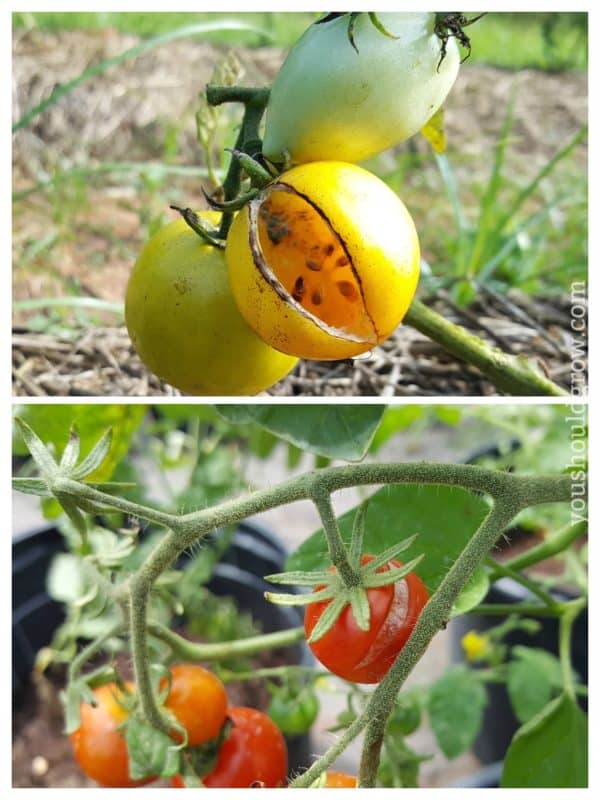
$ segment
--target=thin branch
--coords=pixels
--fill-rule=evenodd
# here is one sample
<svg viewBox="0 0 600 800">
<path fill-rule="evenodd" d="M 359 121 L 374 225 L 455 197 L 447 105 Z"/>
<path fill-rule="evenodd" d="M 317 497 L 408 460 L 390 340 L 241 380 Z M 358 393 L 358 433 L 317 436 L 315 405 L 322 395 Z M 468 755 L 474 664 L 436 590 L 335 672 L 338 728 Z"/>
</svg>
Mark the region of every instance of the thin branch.
<svg viewBox="0 0 600 800">
<path fill-rule="evenodd" d="M 445 319 L 440 315 L 420 302 L 415 300 L 411 305 L 404 319 L 405 323 L 410 325 L 437 343 L 454 356 L 479 368 L 494 384 L 498 389 L 512 395 L 523 396 L 563 396 L 567 394 L 562 388 L 547 378 L 528 360 L 521 356 L 507 354 L 496 348 L 490 346 L 481 339 Z"/>
<path fill-rule="evenodd" d="M 233 641 L 214 643 L 197 643 L 191 642 L 159 623 L 149 622 L 147 626 L 148 633 L 166 643 L 178 657 L 192 661 L 216 661 L 229 658 L 234 656 L 251 655 L 267 650 L 287 647 L 304 640 L 305 635 L 303 626 Z"/>
<path fill-rule="evenodd" d="M 327 539 L 329 556 L 332 563 L 336 568 L 345 585 L 349 588 L 358 585 L 360 579 L 358 573 L 351 567 L 346 547 L 342 539 L 339 527 L 329 492 L 320 488 L 313 496 L 313 501 L 319 513 L 323 525 L 323 529 Z"/>
</svg>

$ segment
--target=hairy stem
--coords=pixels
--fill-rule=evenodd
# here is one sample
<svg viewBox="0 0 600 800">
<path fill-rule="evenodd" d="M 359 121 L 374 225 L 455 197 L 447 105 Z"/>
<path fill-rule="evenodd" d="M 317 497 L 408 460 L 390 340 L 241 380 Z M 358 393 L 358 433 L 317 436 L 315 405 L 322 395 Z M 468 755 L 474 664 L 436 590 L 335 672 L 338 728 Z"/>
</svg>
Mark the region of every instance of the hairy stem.
<svg viewBox="0 0 600 800">
<path fill-rule="evenodd" d="M 148 632 L 168 645 L 178 657 L 192 661 L 218 661 L 236 656 L 251 655 L 267 650 L 287 647 L 304 640 L 305 635 L 303 626 L 233 641 L 214 643 L 193 643 L 159 623 L 149 622 L 147 628 Z"/>
<path fill-rule="evenodd" d="M 473 608 L 470 613 L 474 615 L 501 616 L 516 614 L 527 616 L 560 617 L 562 613 L 562 604 L 557 604 L 551 607 L 541 603 L 527 603 L 486 604 L 483 603 Z"/>
<path fill-rule="evenodd" d="M 70 683 L 78 678 L 81 671 L 85 664 L 101 651 L 106 643 L 113 637 L 118 635 L 122 630 L 124 625 L 123 620 L 120 620 L 101 636 L 91 642 L 78 653 L 69 665 L 68 674 L 68 679 Z"/>
<path fill-rule="evenodd" d="M 482 339 L 468 332 L 463 328 L 450 322 L 437 313 L 420 302 L 415 300 L 411 305 L 404 319 L 405 323 L 410 325 L 443 347 L 451 354 L 479 368 L 493 383 L 498 389 L 512 395 L 535 396 L 565 396 L 566 392 L 536 369 L 532 363 L 523 357 L 505 353 L 485 343 Z"/>
<path fill-rule="evenodd" d="M 563 552 L 575 541 L 584 535 L 587 530 L 587 522 L 580 522 L 567 526 L 554 535 L 550 536 L 540 543 L 530 548 L 521 554 L 505 562 L 504 566 L 516 571 L 522 570 Z"/>
<path fill-rule="evenodd" d="M 491 580 L 502 577 L 507 577 L 518 583 L 543 602 L 547 607 L 554 607 L 557 602 L 548 591 L 542 588 L 539 584 L 516 571 L 505 564 L 496 561 L 489 557 L 485 557 L 484 562 L 492 571 Z"/>
<path fill-rule="evenodd" d="M 270 92 L 268 88 L 229 87 L 225 86 L 208 85 L 206 89 L 206 96 L 208 104 L 215 106 L 230 102 L 242 103 L 244 107 L 244 114 L 240 130 L 233 149 L 254 156 L 261 153 L 262 145 L 259 134 L 259 128 L 268 100 Z M 223 185 L 224 201 L 231 201 L 240 194 L 242 172 L 239 160 L 232 156 Z M 234 214 L 230 211 L 224 211 L 222 217 L 218 235 L 222 239 L 226 239 Z"/>
<path fill-rule="evenodd" d="M 349 562 L 345 544 L 342 539 L 338 523 L 332 503 L 330 494 L 326 491 L 319 490 L 312 498 L 318 511 L 323 525 L 323 529 L 327 538 L 329 556 L 333 565 L 335 565 L 345 585 L 350 588 L 359 584 L 360 577 L 352 568 Z"/>
<path fill-rule="evenodd" d="M 285 678 L 291 676 L 306 676 L 314 679 L 319 676 L 329 677 L 330 673 L 317 667 L 300 665 L 287 665 L 278 667 L 263 668 L 247 671 L 239 672 L 223 669 L 219 669 L 219 677 L 225 683 L 248 680 L 254 680 L 260 678 Z"/>
</svg>

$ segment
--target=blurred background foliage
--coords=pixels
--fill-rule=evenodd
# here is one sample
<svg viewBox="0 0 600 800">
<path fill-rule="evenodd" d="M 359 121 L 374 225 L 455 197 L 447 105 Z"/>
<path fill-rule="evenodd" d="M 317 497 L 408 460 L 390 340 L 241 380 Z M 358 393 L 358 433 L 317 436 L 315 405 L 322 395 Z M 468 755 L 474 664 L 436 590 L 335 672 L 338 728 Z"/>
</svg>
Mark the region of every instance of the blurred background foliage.
<svg viewBox="0 0 600 800">
<path fill-rule="evenodd" d="M 491 13 L 477 25 L 477 47 L 472 56 L 472 61 L 517 69 L 528 67 L 551 70 L 570 69 L 585 69 L 587 65 L 587 13 L 541 13 Z M 214 13 L 171 13 L 65 12 L 17 12 L 12 15 L 14 28 L 36 28 L 43 30 L 113 28 L 121 32 L 146 37 L 165 33 L 177 27 L 216 19 Z M 244 13 L 244 18 L 262 32 L 245 32 L 217 31 L 207 35 L 207 39 L 225 44 L 255 47 L 270 45 L 289 47 L 320 14 L 304 12 L 293 13 L 259 12 Z M 224 14 L 219 19 L 236 18 L 240 15 Z"/>
</svg>

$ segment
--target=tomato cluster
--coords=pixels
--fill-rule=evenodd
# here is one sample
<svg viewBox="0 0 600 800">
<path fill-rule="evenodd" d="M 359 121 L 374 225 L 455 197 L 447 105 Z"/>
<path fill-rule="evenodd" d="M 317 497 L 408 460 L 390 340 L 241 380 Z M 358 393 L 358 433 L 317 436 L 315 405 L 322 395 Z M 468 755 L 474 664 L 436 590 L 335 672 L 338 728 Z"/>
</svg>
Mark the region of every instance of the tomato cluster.
<svg viewBox="0 0 600 800">
<path fill-rule="evenodd" d="M 274 82 L 267 107 L 263 156 L 275 169 L 295 164 L 253 195 L 233 220 L 223 253 L 199 237 L 180 220 L 159 231 L 144 248 L 131 275 L 126 298 L 126 322 L 134 346 L 149 369 L 184 392 L 199 395 L 253 395 L 269 387 L 293 369 L 297 358 L 331 360 L 351 358 L 382 343 L 399 325 L 413 300 L 419 276 L 420 256 L 416 227 L 398 195 L 371 173 L 354 165 L 418 133 L 438 111 L 456 79 L 460 60 L 456 39 L 447 37 L 442 48 L 434 12 L 379 14 L 376 23 L 370 13 L 331 13 L 310 27 L 289 53 Z M 216 220 L 205 212 L 204 223 Z"/>
<path fill-rule="evenodd" d="M 197 665 L 181 664 L 170 668 L 170 685 L 164 706 L 187 732 L 187 748 L 194 748 L 217 740 L 226 724 L 231 727 L 219 750 L 215 766 L 202 779 L 207 787 L 247 788 L 256 783 L 269 787 L 284 786 L 287 774 L 287 747 L 282 733 L 267 715 L 254 709 L 242 707 L 229 707 L 224 686 L 216 675 Z M 135 687 L 128 682 L 123 692 L 115 683 L 102 686 L 94 691 L 94 704 L 81 703 L 81 724 L 71 737 L 75 757 L 81 768 L 89 777 L 105 787 L 136 787 L 152 781 L 152 777 L 137 782 L 130 777 L 128 750 L 124 732 Z M 173 786 L 184 786 L 183 780 L 177 776 L 173 781 Z M 160 689 L 167 689 L 166 679 Z M 174 731 L 173 738 L 177 739 L 181 736 Z"/>
</svg>

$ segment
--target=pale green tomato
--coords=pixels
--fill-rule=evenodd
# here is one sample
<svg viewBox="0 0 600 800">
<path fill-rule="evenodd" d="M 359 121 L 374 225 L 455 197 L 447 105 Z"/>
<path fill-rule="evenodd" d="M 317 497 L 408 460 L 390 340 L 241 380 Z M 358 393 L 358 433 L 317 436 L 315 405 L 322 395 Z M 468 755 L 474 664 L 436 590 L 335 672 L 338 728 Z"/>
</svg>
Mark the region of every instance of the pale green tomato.
<svg viewBox="0 0 600 800">
<path fill-rule="evenodd" d="M 439 67 L 441 44 L 434 32 L 435 13 L 379 13 L 378 17 L 387 30 L 399 38 L 388 38 L 375 28 L 365 13 L 357 17 L 354 36 L 358 54 L 347 38 L 348 16 L 338 17 L 328 22 L 312 25 L 291 49 L 274 82 L 267 110 L 263 154 L 274 163 L 283 163 L 288 157 L 293 164 L 320 160 L 361 161 L 407 139 L 419 131 L 442 105 L 456 79 L 460 62 L 458 47 L 453 37 L 448 41 L 446 55 Z"/>
</svg>

